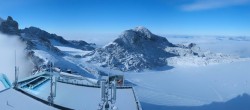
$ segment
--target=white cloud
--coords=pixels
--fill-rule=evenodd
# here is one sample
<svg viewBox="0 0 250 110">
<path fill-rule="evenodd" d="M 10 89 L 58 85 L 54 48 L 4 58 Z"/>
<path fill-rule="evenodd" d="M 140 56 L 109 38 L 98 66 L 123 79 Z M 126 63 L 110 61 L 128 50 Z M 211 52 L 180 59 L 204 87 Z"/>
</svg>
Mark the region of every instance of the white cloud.
<svg viewBox="0 0 250 110">
<path fill-rule="evenodd" d="M 33 67 L 32 63 L 26 58 L 26 54 L 25 51 L 26 45 L 22 42 L 20 40 L 17 36 L 10 36 L 0 33 L 0 52 L 1 50 L 0 59 L 0 73 L 2 73 L 6 74 L 8 78 L 12 81 L 14 80 L 14 75 L 15 71 L 14 66 L 15 68 L 15 50 L 16 52 L 16 61 L 20 71 L 19 72 L 19 78 L 22 78 L 27 76 L 30 75 L 31 71 Z"/>
<path fill-rule="evenodd" d="M 206 10 L 220 8 L 231 6 L 243 5 L 249 3 L 250 1 L 250 0 L 196 0 L 192 3 L 188 4 L 182 6 L 181 8 L 185 11 L 193 11 Z"/>
</svg>

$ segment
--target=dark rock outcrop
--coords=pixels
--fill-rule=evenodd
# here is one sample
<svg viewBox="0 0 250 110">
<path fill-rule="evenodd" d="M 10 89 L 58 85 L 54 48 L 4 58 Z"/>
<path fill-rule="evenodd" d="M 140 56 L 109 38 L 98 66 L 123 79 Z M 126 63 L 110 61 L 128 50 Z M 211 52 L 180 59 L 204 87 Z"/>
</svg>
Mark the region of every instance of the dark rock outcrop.
<svg viewBox="0 0 250 110">
<path fill-rule="evenodd" d="M 8 16 L 7 20 L 1 22 L 0 29 L 0 31 L 6 34 L 13 35 L 20 35 L 19 28 L 18 29 L 18 24 L 15 20 L 14 21 L 12 17 Z"/>
</svg>

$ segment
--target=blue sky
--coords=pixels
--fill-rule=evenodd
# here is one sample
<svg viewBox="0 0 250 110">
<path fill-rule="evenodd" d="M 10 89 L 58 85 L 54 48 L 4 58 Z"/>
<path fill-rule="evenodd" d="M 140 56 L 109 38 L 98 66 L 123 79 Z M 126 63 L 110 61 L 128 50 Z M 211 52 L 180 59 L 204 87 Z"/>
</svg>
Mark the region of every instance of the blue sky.
<svg viewBox="0 0 250 110">
<path fill-rule="evenodd" d="M 64 36 L 70 39 L 79 38 L 87 36 L 106 36 L 119 34 L 124 30 L 136 27 L 137 26 L 144 26 L 150 29 L 154 33 L 158 34 L 179 35 L 218 35 L 241 36 L 250 36 L 250 0 L 0 0 L 0 17 L 5 19 L 9 15 L 18 21 L 21 28 L 32 26 L 36 26 L 49 32 Z"/>
</svg>

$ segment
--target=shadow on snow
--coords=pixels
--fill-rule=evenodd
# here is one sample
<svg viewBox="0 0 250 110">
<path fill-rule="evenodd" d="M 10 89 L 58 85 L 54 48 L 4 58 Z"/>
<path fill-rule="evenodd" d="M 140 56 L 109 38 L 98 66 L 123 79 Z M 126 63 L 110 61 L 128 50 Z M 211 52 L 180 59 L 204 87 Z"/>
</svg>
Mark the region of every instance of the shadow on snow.
<svg viewBox="0 0 250 110">
<path fill-rule="evenodd" d="M 226 102 L 214 102 L 210 104 L 199 106 L 172 106 L 156 105 L 143 102 L 141 102 L 141 103 L 143 110 L 249 110 L 250 108 L 250 95 L 246 94 L 242 94 L 244 95 L 240 95 Z"/>
</svg>

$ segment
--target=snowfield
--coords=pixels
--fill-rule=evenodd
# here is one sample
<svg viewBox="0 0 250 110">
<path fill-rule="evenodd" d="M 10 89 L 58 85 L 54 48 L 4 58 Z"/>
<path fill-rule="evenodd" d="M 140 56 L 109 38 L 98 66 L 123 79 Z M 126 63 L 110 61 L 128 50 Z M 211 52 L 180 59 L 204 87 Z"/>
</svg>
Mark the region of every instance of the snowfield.
<svg viewBox="0 0 250 110">
<path fill-rule="evenodd" d="M 160 105 L 175 106 L 198 106 L 215 102 L 224 102 L 229 100 L 241 94 L 246 93 L 250 93 L 250 77 L 249 70 L 250 61 L 246 62 L 241 62 L 226 64 L 215 65 L 196 67 L 177 67 L 170 70 L 160 71 L 149 71 L 142 73 L 126 73 L 126 78 L 131 82 L 137 85 L 135 90 L 139 93 L 138 96 L 140 101 L 152 104 Z"/>
<path fill-rule="evenodd" d="M 249 69 L 250 61 L 250 42 L 247 40 L 233 40 L 226 37 L 221 38 L 215 37 L 170 37 L 168 41 L 174 41 L 174 43 L 189 43 L 193 42 L 197 44 L 203 49 L 207 50 L 211 50 L 213 52 L 221 52 L 219 53 L 230 55 L 230 57 L 225 57 L 216 59 L 205 60 L 202 58 L 186 56 L 180 58 L 173 57 L 168 60 L 168 64 L 173 67 L 158 68 L 158 70 L 151 70 L 145 71 L 140 73 L 130 72 L 125 73 L 125 78 L 136 85 L 135 89 L 142 104 L 142 108 L 146 110 L 157 109 L 164 110 L 169 109 L 186 110 L 190 107 L 192 107 L 188 109 L 193 110 L 195 106 L 197 110 L 207 110 L 209 106 L 203 106 L 216 102 L 225 103 L 241 95 L 246 94 L 250 94 L 250 67 Z M 235 110 L 241 108 L 245 110 L 250 106 L 248 106 L 250 103 L 245 99 L 241 99 L 243 100 L 238 102 L 227 104 L 235 107 L 227 107 L 228 109 Z M 224 108 L 213 108 L 213 110 L 220 110 Z M 236 104 L 240 102 L 240 105 Z M 171 106 L 175 106 L 172 109 Z M 214 60 L 212 61 L 209 63 L 210 60 Z"/>
<path fill-rule="evenodd" d="M 225 56 L 223 57 L 215 57 L 211 58 L 207 57 L 188 56 L 183 56 L 181 57 L 172 57 L 167 59 L 168 65 L 171 66 L 177 67 L 179 66 L 183 67 L 184 66 L 195 66 L 197 67 L 211 65 L 216 65 L 224 63 L 231 63 L 245 61 L 250 61 L 250 58 L 238 58 Z"/>
</svg>

